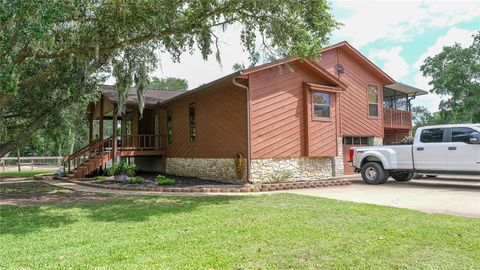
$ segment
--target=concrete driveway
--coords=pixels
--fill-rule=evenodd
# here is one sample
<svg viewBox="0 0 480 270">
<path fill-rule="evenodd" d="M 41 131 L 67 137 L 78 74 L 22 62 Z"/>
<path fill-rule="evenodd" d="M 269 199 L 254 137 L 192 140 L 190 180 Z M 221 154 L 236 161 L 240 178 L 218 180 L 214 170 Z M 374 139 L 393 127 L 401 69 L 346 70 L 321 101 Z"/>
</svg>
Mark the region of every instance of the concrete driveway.
<svg viewBox="0 0 480 270">
<path fill-rule="evenodd" d="M 364 183 L 359 175 L 352 177 L 352 186 L 344 186 L 314 189 L 292 190 L 292 193 L 322 197 L 355 202 L 375 204 L 412 209 L 430 213 L 437 213 L 448 214 L 480 218 L 480 176 L 471 177 L 463 176 L 445 176 L 441 175 L 436 178 L 426 178 L 418 180 L 412 180 L 408 182 L 397 182 L 390 178 L 388 182 L 382 185 L 368 185 Z"/>
</svg>

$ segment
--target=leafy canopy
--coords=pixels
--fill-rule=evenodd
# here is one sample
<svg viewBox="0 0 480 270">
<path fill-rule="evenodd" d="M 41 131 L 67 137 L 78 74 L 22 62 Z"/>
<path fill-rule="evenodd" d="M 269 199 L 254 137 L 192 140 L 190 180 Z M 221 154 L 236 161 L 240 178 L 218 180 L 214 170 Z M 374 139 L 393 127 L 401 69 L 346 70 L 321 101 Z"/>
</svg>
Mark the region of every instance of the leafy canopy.
<svg viewBox="0 0 480 270">
<path fill-rule="evenodd" d="M 148 75 L 159 63 L 158 52 L 168 53 L 174 61 L 179 61 L 181 53 L 199 50 L 204 60 L 214 53 L 216 60 L 221 62 L 218 32 L 228 30 L 228 26 L 235 24 L 241 26 L 241 44 L 249 53 L 251 62 L 256 63 L 262 54 L 278 57 L 293 55 L 309 58 L 316 58 L 328 40 L 330 32 L 338 25 L 330 13 L 327 0 L 258 0 L 254 1 L 218 0 L 48 0 L 41 1 L 0 0 L 0 130 L 7 131 L 0 144 L 0 156 L 21 145 L 37 130 L 43 127 L 64 110 L 77 103 L 90 100 L 98 91 L 97 85 L 102 83 L 105 76 L 112 74 L 116 80 L 116 88 L 119 92 L 119 114 L 124 113 L 127 90 L 132 86 L 136 87 L 140 99 L 139 110 L 143 110 L 143 93 L 148 81 Z M 3 120 L 5 113 L 9 115 L 8 121 Z"/>
<path fill-rule="evenodd" d="M 440 103 L 440 108 L 441 117 L 451 123 L 468 122 L 480 122 L 480 30 L 474 37 L 473 45 L 463 49 L 458 43 L 452 46 L 444 47 L 442 52 L 435 56 L 427 58 L 421 68 L 423 75 L 433 78 L 429 83 L 432 87 L 431 92 L 448 98 Z"/>
<path fill-rule="evenodd" d="M 150 80 L 148 84 L 148 88 L 160 89 L 169 90 L 179 90 L 184 91 L 188 90 L 188 81 L 184 79 L 179 78 L 169 77 L 165 78 L 153 77 L 154 78 L 150 78 Z"/>
</svg>

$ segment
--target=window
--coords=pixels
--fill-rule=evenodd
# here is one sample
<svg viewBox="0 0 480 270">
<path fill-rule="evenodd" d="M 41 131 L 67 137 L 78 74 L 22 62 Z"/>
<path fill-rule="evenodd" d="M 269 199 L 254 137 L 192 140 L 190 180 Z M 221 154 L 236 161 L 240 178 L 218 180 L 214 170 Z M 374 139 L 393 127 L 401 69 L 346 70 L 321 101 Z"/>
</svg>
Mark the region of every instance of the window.
<svg viewBox="0 0 480 270">
<path fill-rule="evenodd" d="M 195 103 L 191 103 L 190 105 L 189 103 L 189 132 L 190 144 L 195 144 L 196 134 L 196 110 Z"/>
<path fill-rule="evenodd" d="M 171 110 L 167 110 L 167 143 L 168 145 L 172 144 L 173 130 L 172 112 Z"/>
<path fill-rule="evenodd" d="M 434 143 L 443 142 L 444 129 L 442 128 L 437 128 L 433 129 L 427 129 L 423 130 L 421 134 L 420 141 L 424 143 Z"/>
<path fill-rule="evenodd" d="M 343 142 L 341 143 L 348 145 L 373 145 L 373 137 L 343 137 Z"/>
<path fill-rule="evenodd" d="M 313 106 L 313 118 L 330 118 L 330 94 L 318 92 L 313 92 L 312 94 Z"/>
<path fill-rule="evenodd" d="M 369 85 L 368 86 L 368 92 L 367 90 L 369 109 L 369 116 L 374 117 L 378 117 L 378 91 L 377 86 Z"/>
<path fill-rule="evenodd" d="M 452 142 L 459 142 L 470 143 L 470 136 L 473 132 L 477 132 L 476 131 L 470 128 L 462 127 L 455 127 L 457 128 L 452 128 Z"/>
</svg>

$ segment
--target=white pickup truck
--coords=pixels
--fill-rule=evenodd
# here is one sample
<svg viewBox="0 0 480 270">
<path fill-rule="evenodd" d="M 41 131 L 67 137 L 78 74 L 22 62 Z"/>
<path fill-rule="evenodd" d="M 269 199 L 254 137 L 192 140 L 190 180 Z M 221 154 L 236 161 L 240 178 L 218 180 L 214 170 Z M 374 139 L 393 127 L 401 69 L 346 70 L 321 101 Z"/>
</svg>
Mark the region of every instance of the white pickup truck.
<svg viewBox="0 0 480 270">
<path fill-rule="evenodd" d="M 457 124 L 455 125 L 445 125 L 422 127 L 417 130 L 412 144 L 404 144 L 380 146 L 355 147 L 350 149 L 349 154 L 350 159 L 357 172 L 361 172 L 363 180 L 368 184 L 384 184 L 390 175 L 397 181 L 408 181 L 413 177 L 414 173 L 429 174 L 455 174 L 478 175 L 480 180 L 480 124 Z"/>
</svg>

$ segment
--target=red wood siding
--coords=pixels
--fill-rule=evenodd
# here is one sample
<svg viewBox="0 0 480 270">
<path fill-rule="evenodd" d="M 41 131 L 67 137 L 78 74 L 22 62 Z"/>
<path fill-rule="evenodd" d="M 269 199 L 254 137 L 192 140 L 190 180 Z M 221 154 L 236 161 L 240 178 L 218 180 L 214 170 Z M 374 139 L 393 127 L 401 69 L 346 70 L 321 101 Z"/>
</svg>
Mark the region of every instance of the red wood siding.
<svg viewBox="0 0 480 270">
<path fill-rule="evenodd" d="M 162 109 L 164 109 L 172 109 L 173 129 L 173 133 L 172 144 L 167 146 L 167 157 L 176 158 L 233 158 L 236 153 L 241 153 L 247 157 L 246 103 L 245 90 L 236 86 L 231 82 L 222 82 L 203 90 L 181 98 L 172 102 Z M 191 102 L 196 103 L 196 127 L 197 131 L 195 144 L 189 144 L 188 107 Z M 166 110 L 163 110 L 160 116 L 161 122 L 160 129 L 162 135 L 166 135 Z"/>
<path fill-rule="evenodd" d="M 370 136 L 383 137 L 383 112 L 382 103 L 383 92 L 382 83 L 380 79 L 376 77 L 358 62 L 354 60 L 343 52 L 341 48 L 325 51 L 322 55 L 322 59 L 319 64 L 333 74 L 335 74 L 336 65 L 339 63 L 344 67 L 344 73 L 339 77 L 342 81 L 348 84 L 346 91 L 341 93 L 339 97 L 340 107 L 340 133 L 343 137 L 344 135 L 363 136 Z M 367 87 L 369 84 L 377 86 L 379 102 L 379 116 L 374 118 L 368 116 L 368 110 Z"/>
<path fill-rule="evenodd" d="M 287 68 L 274 67 L 254 73 L 249 76 L 250 102 L 251 154 L 253 158 L 286 157 L 294 157 L 305 156 L 306 145 L 305 109 L 305 90 L 302 82 L 306 82 L 329 85 L 321 77 L 299 62 L 294 62 Z M 335 121 L 329 122 L 311 122 L 309 145 L 311 155 L 336 155 L 331 150 L 336 148 Z"/>
</svg>

